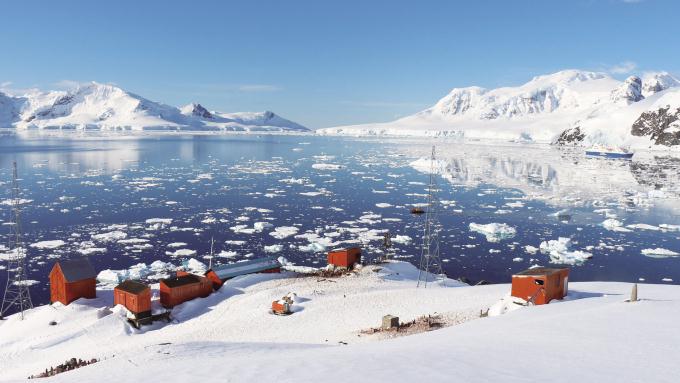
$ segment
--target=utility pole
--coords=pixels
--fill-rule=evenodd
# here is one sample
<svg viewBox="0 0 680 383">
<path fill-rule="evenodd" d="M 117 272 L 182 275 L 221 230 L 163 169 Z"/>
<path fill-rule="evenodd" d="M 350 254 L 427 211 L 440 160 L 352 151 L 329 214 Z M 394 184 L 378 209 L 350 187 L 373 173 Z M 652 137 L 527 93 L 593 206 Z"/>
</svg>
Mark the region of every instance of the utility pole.
<svg viewBox="0 0 680 383">
<path fill-rule="evenodd" d="M 5 258 L 7 262 L 7 281 L 0 310 L 0 319 L 2 319 L 6 313 L 13 309 L 19 312 L 22 320 L 24 319 L 24 311 L 33 308 L 29 290 L 29 283 L 27 280 L 27 272 L 26 268 L 27 260 L 27 252 L 23 244 L 21 236 L 21 229 L 20 212 L 22 201 L 20 197 L 20 191 L 18 182 L 17 167 L 16 160 L 13 163 L 13 173 L 11 202 L 9 225 L 10 230 L 9 237 L 9 249 Z"/>
<path fill-rule="evenodd" d="M 422 286 L 426 288 L 431 275 L 435 275 L 435 280 L 443 280 L 444 274 L 442 269 L 439 251 L 439 232 L 441 229 L 438 219 L 438 206 L 439 202 L 437 196 L 438 189 L 437 184 L 437 175 L 435 146 L 432 146 L 429 180 L 426 215 L 421 254 L 417 287 Z"/>
</svg>

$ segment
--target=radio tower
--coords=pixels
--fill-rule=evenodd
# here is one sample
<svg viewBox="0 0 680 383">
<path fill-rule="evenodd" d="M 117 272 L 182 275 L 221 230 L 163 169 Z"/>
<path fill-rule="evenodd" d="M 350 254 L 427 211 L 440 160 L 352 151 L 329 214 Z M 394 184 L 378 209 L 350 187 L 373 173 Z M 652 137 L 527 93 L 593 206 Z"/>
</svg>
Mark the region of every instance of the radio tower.
<svg viewBox="0 0 680 383">
<path fill-rule="evenodd" d="M 16 160 L 13 164 L 13 174 L 11 204 L 9 226 L 10 230 L 8 238 L 9 240 L 9 250 L 7 253 L 7 282 L 0 311 L 0 320 L 8 312 L 13 309 L 19 312 L 22 320 L 24 319 L 24 311 L 33 308 L 29 290 L 29 285 L 26 279 L 26 253 L 21 237 L 20 206 L 22 202 L 20 198 L 20 191 L 18 183 L 17 168 Z"/>
<path fill-rule="evenodd" d="M 417 287 L 422 286 L 426 288 L 431 276 L 435 275 L 435 281 L 439 280 L 443 281 L 444 274 L 442 269 L 439 251 L 439 238 L 438 234 L 441 227 L 438 220 L 438 206 L 439 202 L 437 196 L 437 173 L 435 153 L 435 146 L 432 146 L 431 159 L 429 178 L 428 196 L 422 247 L 421 254 Z"/>
</svg>

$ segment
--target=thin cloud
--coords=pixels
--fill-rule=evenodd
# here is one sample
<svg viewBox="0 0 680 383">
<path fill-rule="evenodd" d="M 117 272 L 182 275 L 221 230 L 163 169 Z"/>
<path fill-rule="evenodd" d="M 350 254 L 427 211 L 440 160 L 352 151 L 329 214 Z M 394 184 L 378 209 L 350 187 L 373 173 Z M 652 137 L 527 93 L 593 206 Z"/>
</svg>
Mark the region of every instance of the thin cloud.
<svg viewBox="0 0 680 383">
<path fill-rule="evenodd" d="M 86 82 L 64 79 L 65 80 L 61 80 L 54 83 L 53 86 L 59 89 L 63 89 L 68 90 L 75 89 L 84 84 L 86 84 Z"/>
<path fill-rule="evenodd" d="M 0 83 L 0 89 L 1 89 L 9 88 L 13 83 L 11 81 L 8 81 Z"/>
<path fill-rule="evenodd" d="M 278 86 L 274 85 L 266 84 L 244 84 L 238 86 L 237 89 L 242 92 L 274 92 L 282 90 L 282 88 Z"/>
<path fill-rule="evenodd" d="M 637 68 L 637 64 L 631 61 L 625 61 L 613 66 L 609 68 L 609 72 L 613 74 L 627 74 L 633 71 Z"/>
<path fill-rule="evenodd" d="M 420 108 L 428 105 L 422 103 L 408 102 L 401 102 L 379 101 L 343 101 L 342 103 L 346 105 L 357 106 L 361 107 L 374 108 Z"/>
</svg>

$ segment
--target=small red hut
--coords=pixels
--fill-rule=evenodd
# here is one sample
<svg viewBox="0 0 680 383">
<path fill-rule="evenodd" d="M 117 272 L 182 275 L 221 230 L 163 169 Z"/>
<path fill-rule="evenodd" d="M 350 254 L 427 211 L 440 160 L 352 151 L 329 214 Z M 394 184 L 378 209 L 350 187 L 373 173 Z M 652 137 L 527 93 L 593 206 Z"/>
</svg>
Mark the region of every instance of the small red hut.
<svg viewBox="0 0 680 383">
<path fill-rule="evenodd" d="M 141 282 L 132 280 L 126 280 L 114 288 L 114 305 L 122 305 L 135 315 L 136 318 L 143 318 L 151 316 L 151 290 L 149 286 Z"/>
<path fill-rule="evenodd" d="M 160 301 L 163 306 L 167 308 L 171 308 L 184 302 L 200 297 L 206 297 L 212 293 L 213 289 L 213 283 L 207 278 L 187 273 L 172 278 L 162 279 L 160 282 Z"/>
<path fill-rule="evenodd" d="M 80 258 L 79 259 L 61 260 L 55 263 L 49 275 L 50 285 L 50 303 L 59 302 L 66 305 L 80 298 L 85 298 L 89 299 L 96 298 L 96 272 L 87 258 Z"/>
<path fill-rule="evenodd" d="M 345 248 L 332 250 L 328 252 L 328 264 L 333 265 L 337 267 L 343 267 L 349 269 L 353 267 L 356 263 L 360 262 L 361 258 L 361 249 L 358 247 L 354 247 L 352 248 Z"/>
<path fill-rule="evenodd" d="M 511 295 L 532 303 L 537 305 L 546 304 L 555 299 L 562 299 L 568 294 L 568 281 L 569 269 L 565 268 L 558 269 L 552 268 L 539 267 L 523 271 L 512 276 L 512 284 Z"/>
</svg>

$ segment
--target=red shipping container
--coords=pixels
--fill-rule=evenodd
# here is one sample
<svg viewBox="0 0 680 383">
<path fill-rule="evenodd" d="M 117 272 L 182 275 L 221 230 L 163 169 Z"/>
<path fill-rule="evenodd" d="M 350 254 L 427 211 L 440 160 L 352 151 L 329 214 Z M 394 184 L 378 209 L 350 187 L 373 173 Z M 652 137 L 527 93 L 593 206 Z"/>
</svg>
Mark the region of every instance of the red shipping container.
<svg viewBox="0 0 680 383">
<path fill-rule="evenodd" d="M 348 269 L 352 268 L 355 264 L 360 262 L 361 258 L 361 249 L 358 247 L 354 247 L 352 248 L 341 249 L 331 250 L 328 254 L 328 264 L 333 265 L 337 267 L 343 267 Z"/>
</svg>

